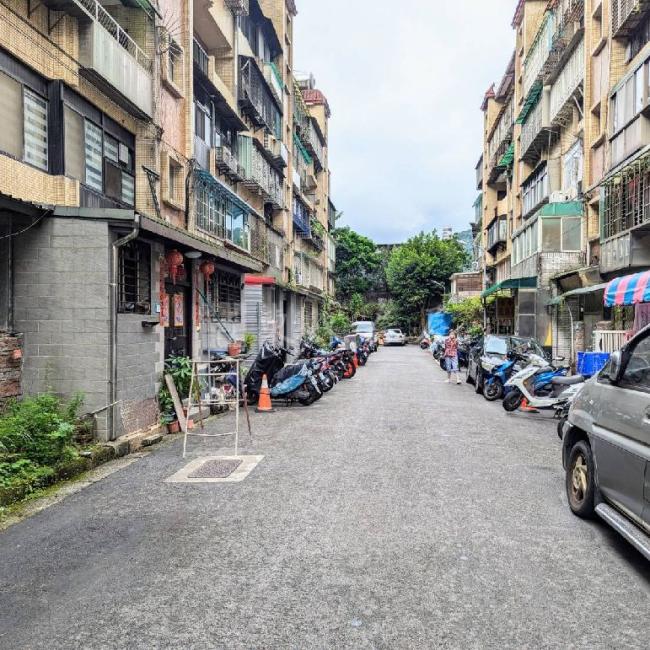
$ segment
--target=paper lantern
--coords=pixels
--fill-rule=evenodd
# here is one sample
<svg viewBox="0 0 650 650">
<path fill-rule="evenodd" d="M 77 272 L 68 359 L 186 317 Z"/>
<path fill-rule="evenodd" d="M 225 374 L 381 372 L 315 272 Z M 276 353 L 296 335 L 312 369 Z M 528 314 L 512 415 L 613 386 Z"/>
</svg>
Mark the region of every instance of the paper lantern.
<svg viewBox="0 0 650 650">
<path fill-rule="evenodd" d="M 210 276 L 214 274 L 216 268 L 214 263 L 206 260 L 202 262 L 199 268 L 200 271 L 203 275 L 207 283 Z"/>
<path fill-rule="evenodd" d="M 173 283 L 175 284 L 177 276 L 179 275 L 179 268 L 182 264 L 184 259 L 182 254 L 178 250 L 174 249 L 166 254 L 166 257 L 165 257 L 168 269 Z"/>
</svg>

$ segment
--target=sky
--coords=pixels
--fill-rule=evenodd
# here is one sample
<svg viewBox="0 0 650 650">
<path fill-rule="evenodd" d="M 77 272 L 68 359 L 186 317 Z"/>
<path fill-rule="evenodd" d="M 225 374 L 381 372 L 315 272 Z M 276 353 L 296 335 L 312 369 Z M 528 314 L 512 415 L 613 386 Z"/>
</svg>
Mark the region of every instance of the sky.
<svg viewBox="0 0 650 650">
<path fill-rule="evenodd" d="M 511 23 L 517 0 L 297 0 L 294 65 L 296 73 L 312 73 L 330 103 L 329 163 L 332 174 L 331 199 L 343 215 L 337 225 L 347 225 L 380 243 L 398 243 L 419 232 L 451 226 L 456 230 L 466 230 L 473 217 L 472 205 L 476 197 L 475 166 L 481 153 L 483 120 L 480 108 L 485 92 L 492 82 L 499 83 L 514 49 L 514 35 Z"/>
</svg>

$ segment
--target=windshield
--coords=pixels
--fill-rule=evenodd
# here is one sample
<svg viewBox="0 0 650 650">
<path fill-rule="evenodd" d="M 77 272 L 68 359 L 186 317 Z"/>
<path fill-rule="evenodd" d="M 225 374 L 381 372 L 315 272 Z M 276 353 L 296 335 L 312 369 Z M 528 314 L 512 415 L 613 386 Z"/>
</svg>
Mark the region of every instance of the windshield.
<svg viewBox="0 0 650 650">
<path fill-rule="evenodd" d="M 484 351 L 487 354 L 492 354 L 507 355 L 508 348 L 507 343 L 505 339 L 494 336 L 489 336 L 485 338 Z"/>
<path fill-rule="evenodd" d="M 373 332 L 373 324 L 371 323 L 358 323 L 355 328 L 355 332 L 358 333 L 369 333 Z"/>
<path fill-rule="evenodd" d="M 515 337 L 511 337 L 510 341 L 511 345 L 511 349 L 520 354 L 528 354 L 532 353 L 540 356 L 544 359 L 545 355 L 543 350 L 535 339 Z"/>
<path fill-rule="evenodd" d="M 401 334 L 401 331 L 398 329 L 390 329 L 389 328 L 388 333 L 395 334 Z"/>
</svg>

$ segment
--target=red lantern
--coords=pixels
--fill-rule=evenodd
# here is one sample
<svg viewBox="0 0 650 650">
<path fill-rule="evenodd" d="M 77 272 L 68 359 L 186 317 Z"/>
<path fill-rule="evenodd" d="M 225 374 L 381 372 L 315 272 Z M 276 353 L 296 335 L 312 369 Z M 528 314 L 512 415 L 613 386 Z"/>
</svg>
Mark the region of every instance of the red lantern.
<svg viewBox="0 0 650 650">
<path fill-rule="evenodd" d="M 179 268 L 182 264 L 184 259 L 182 254 L 175 249 L 166 254 L 166 261 L 169 272 L 173 283 L 175 284 L 177 276 L 179 275 Z"/>
<path fill-rule="evenodd" d="M 210 276 L 214 273 L 216 268 L 214 262 L 206 260 L 202 262 L 199 268 L 200 272 L 202 273 L 204 277 L 206 282 L 208 281 Z"/>
</svg>

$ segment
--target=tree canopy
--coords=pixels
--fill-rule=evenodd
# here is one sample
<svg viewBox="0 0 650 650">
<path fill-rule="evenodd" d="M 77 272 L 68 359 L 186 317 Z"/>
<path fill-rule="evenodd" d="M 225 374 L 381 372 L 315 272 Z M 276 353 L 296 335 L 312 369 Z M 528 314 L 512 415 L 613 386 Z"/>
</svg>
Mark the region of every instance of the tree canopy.
<svg viewBox="0 0 650 650">
<path fill-rule="evenodd" d="M 381 257 L 377 250 L 374 241 L 354 231 L 349 227 L 335 229 L 334 236 L 336 243 L 336 288 L 339 299 L 345 302 L 355 294 L 365 295 L 374 286 L 381 263 Z"/>
<path fill-rule="evenodd" d="M 424 326 L 425 312 L 439 304 L 445 292 L 445 283 L 452 274 L 461 270 L 467 260 L 467 253 L 462 243 L 455 238 L 442 240 L 435 231 L 431 233 L 420 233 L 393 250 L 386 271 L 388 285 L 396 305 L 404 320 L 411 326 Z"/>
</svg>

